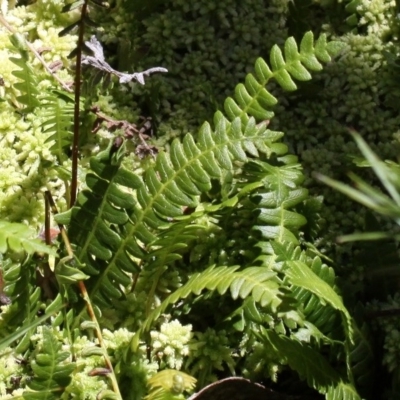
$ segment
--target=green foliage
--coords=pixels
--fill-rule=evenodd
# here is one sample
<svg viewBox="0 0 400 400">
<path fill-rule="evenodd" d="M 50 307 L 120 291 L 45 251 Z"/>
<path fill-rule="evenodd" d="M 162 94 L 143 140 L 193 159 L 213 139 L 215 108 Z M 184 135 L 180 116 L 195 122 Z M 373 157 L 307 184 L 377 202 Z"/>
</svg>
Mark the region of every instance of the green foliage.
<svg viewBox="0 0 400 400">
<path fill-rule="evenodd" d="M 5 221 L 0 221 L 0 252 L 4 254 L 8 251 L 21 252 L 25 252 L 29 254 L 32 254 L 36 252 L 55 255 L 57 253 L 50 246 L 46 245 L 37 237 L 33 238 L 34 234 L 33 230 L 27 226 L 19 223 L 13 223 Z"/>
<path fill-rule="evenodd" d="M 382 215 L 390 217 L 398 225 L 400 222 L 400 198 L 399 165 L 391 162 L 386 163 L 380 160 L 361 137 L 356 133 L 352 131 L 352 135 L 365 158 L 368 164 L 374 171 L 381 183 L 388 193 L 390 197 L 386 195 L 380 190 L 374 187 L 352 173 L 348 175 L 354 183 L 356 188 L 334 180 L 319 174 L 315 175 L 319 180 L 327 184 L 365 206 Z M 374 240 L 386 238 L 393 238 L 398 239 L 398 236 L 392 233 L 378 232 L 370 232 L 362 234 L 354 234 L 343 238 L 342 240 Z"/>
<path fill-rule="evenodd" d="M 374 187 L 353 173 L 349 174 L 350 179 L 354 182 L 354 187 L 319 174 L 317 178 L 324 183 L 339 191 L 378 214 L 391 218 L 395 224 L 399 226 L 399 200 L 399 164 L 392 162 L 382 162 L 357 132 L 351 133 L 365 159 L 357 164 L 363 167 L 367 166 L 372 168 L 381 184 L 381 188 Z M 382 299 L 386 294 L 388 302 L 395 299 L 397 288 L 390 282 L 398 277 L 400 272 L 397 265 L 393 268 L 388 268 L 389 263 L 394 261 L 382 259 L 382 265 L 374 265 L 365 270 L 374 280 L 374 286 L 379 285 L 382 289 L 374 294 Z M 365 336 L 370 334 L 368 326 L 365 325 L 355 333 L 359 337 L 358 344 L 352 351 L 352 357 L 354 364 L 354 370 L 359 379 L 364 382 L 368 381 L 370 374 L 366 373 L 364 366 L 365 358 L 357 359 L 360 354 L 370 354 L 369 359 L 373 359 L 373 351 L 369 347 L 369 340 Z M 385 343 L 386 353 L 383 358 L 383 363 L 387 365 L 389 370 L 394 368 L 396 356 L 392 356 L 397 350 L 392 337 L 396 334 L 396 322 L 391 324 L 381 319 L 378 323 L 381 329 L 381 334 Z M 392 226 L 390 232 L 378 231 L 355 233 L 341 237 L 340 241 L 379 241 L 383 239 L 393 241 L 399 241 L 399 236 Z M 381 312 L 388 307 L 386 303 L 380 304 L 375 302 L 374 306 L 377 318 Z M 369 246 L 372 252 L 382 251 L 382 242 Z M 398 377 L 393 376 L 393 385 L 395 388 Z M 389 246 L 385 248 L 396 248 L 397 253 L 397 246 Z M 399 258 L 396 253 L 395 264 Z M 382 192 L 384 188 L 389 195 Z"/>
<path fill-rule="evenodd" d="M 327 43 L 325 35 L 321 35 L 315 43 L 312 32 L 307 32 L 304 36 L 300 44 L 300 53 L 297 44 L 293 37 L 289 38 L 285 41 L 284 52 L 284 57 L 278 45 L 273 46 L 270 55 L 270 62 L 271 68 L 261 59 L 257 60 L 255 66 L 256 78 L 250 74 L 247 75 L 245 85 L 240 84 L 236 87 L 235 94 L 235 100 L 228 98 L 225 102 L 225 109 L 230 120 L 245 113 L 243 117 L 246 122 L 246 114 L 252 115 L 259 121 L 271 119 L 274 114 L 267 111 L 277 103 L 277 99 L 268 92 L 265 87 L 271 78 L 274 78 L 282 88 L 288 91 L 292 91 L 298 89 L 292 77 L 300 81 L 307 81 L 311 79 L 311 75 L 308 70 L 313 71 L 318 71 L 322 70 L 322 64 L 318 61 L 327 62 L 331 61 L 331 55 L 335 55 L 340 51 L 341 47 L 340 43 L 331 42 Z"/>
<path fill-rule="evenodd" d="M 61 344 L 54 337 L 50 328 L 43 327 L 43 336 L 41 346 L 36 349 L 35 359 L 30 363 L 33 374 L 33 378 L 28 385 L 28 389 L 23 392 L 23 399 L 55 399 L 59 398 L 65 388 L 71 380 L 71 375 L 75 368 L 75 364 L 69 361 L 70 353 L 61 350 Z"/>
<path fill-rule="evenodd" d="M 279 287 L 276 281 L 273 279 L 275 275 L 272 271 L 264 271 L 259 267 L 250 268 L 234 273 L 238 267 L 229 267 L 211 268 L 205 271 L 191 276 L 188 282 L 177 290 L 166 299 L 161 306 L 154 310 L 142 326 L 141 331 L 149 329 L 152 324 L 166 309 L 170 305 L 178 302 L 178 300 L 186 298 L 192 293 L 199 295 L 205 289 L 212 291 L 215 290 L 222 296 L 229 288 L 233 299 L 239 298 L 245 298 L 251 293 L 256 302 L 260 302 L 262 306 L 271 305 L 275 310 L 281 301 L 278 296 L 279 292 Z M 137 338 L 143 332 L 138 332 L 132 343 L 134 351 L 138 344 Z"/>
<path fill-rule="evenodd" d="M 284 358 L 287 363 L 303 377 L 307 380 L 308 384 L 322 393 L 326 393 L 330 390 L 333 393 L 338 392 L 337 386 L 340 386 L 340 376 L 337 372 L 321 354 L 310 346 L 306 344 L 286 337 L 273 332 L 261 331 L 261 340 L 266 341 L 271 351 L 275 351 L 279 356 Z M 356 400 L 360 398 L 353 388 L 353 396 L 347 398 Z"/>
<path fill-rule="evenodd" d="M 312 269 L 308 268 L 304 263 L 293 261 L 286 263 L 288 269 L 286 273 L 291 284 L 298 287 L 303 288 L 317 296 L 322 302 L 328 304 L 333 308 L 340 311 L 343 315 L 345 319 L 345 328 L 347 332 L 347 337 L 351 342 L 353 341 L 352 332 L 352 319 L 344 305 L 342 300 L 327 283 L 312 272 Z"/>
<path fill-rule="evenodd" d="M 22 336 L 26 334 L 30 334 L 34 328 L 44 323 L 48 319 L 56 313 L 60 311 L 61 308 L 65 306 L 60 303 L 60 296 L 52 303 L 52 307 L 48 307 L 46 310 L 46 314 L 41 317 L 36 319 L 32 322 L 23 325 L 15 331 L 13 332 L 3 339 L 0 340 L 0 350 L 2 351 L 6 349 L 14 342 L 18 340 Z"/>
<path fill-rule="evenodd" d="M 248 74 L 214 116 L 213 124 L 205 122 L 195 135 L 193 131 L 169 141 L 174 132 L 168 132 L 162 145 L 138 125 L 122 120 L 116 121 L 103 114 L 105 136 L 97 141 L 89 139 L 91 112 L 99 116 L 96 105 L 79 118 L 80 55 L 83 49 L 83 27 L 97 27 L 88 13 L 88 1 L 79 1 L 58 7 L 76 18 L 58 33 L 65 38 L 78 27 L 76 93 L 74 98 L 48 85 L 43 94 L 34 91 L 37 73 L 18 60 L 20 83 L 13 86 L 22 94 L 16 99 L 25 106 L 24 114 L 36 113 L 43 118 L 37 124 L 56 163 L 69 170 L 70 124 L 75 126 L 72 144 L 72 176 L 80 176 L 83 182 L 77 199 L 69 210 L 58 213 L 51 201 L 57 223 L 67 226 L 62 231 L 63 244 L 57 243 L 57 253 L 28 240 L 14 237 L 16 233 L 26 235 L 21 226 L 5 225 L 3 250 L 26 250 L 29 257 L 13 259 L 10 251 L 6 253 L 3 265 L 5 291 L 12 303 L 4 307 L 0 324 L 2 333 L 17 332 L 6 341 L 15 353 L 24 354 L 33 378 L 21 384 L 24 398 L 51 398 L 80 397 L 124 399 L 143 398 L 146 379 L 148 384 L 148 399 L 182 399 L 197 381 L 200 387 L 215 379 L 216 375 L 251 373 L 256 380 L 277 379 L 277 372 L 284 371 L 290 376 L 296 374 L 312 388 L 332 399 L 358 399 L 356 383 L 362 384 L 371 362 L 367 339 L 353 345 L 361 335 L 340 295 L 333 269 L 323 262 L 313 244 L 303 247 L 302 231 L 307 228 L 307 220 L 301 212 L 308 198 L 301 166 L 282 141 L 283 133 L 268 129 L 279 99 L 266 85 L 293 92 L 301 82 L 310 81 L 312 72 L 319 72 L 344 46 L 322 34 L 316 41 L 309 31 L 298 42 L 291 37 L 283 43 L 283 51 L 276 45 L 272 47 L 268 64 L 262 57 L 255 60 L 255 72 Z M 104 71 L 109 67 L 97 42 L 90 65 L 99 64 Z M 88 92 L 84 103 L 100 102 L 100 87 L 94 82 L 93 93 Z M 124 128 L 129 124 L 131 132 L 118 132 L 110 139 L 113 125 Z M 78 158 L 78 144 L 84 145 L 89 157 Z M 130 139 L 136 135 L 142 143 L 133 152 Z M 23 44 L 15 43 L 25 61 L 29 61 Z M 42 312 L 51 317 L 47 325 L 36 316 Z M 69 180 L 58 168 L 54 179 Z M 109 9 L 110 16 L 122 5 L 117 3 Z M 116 92 L 111 87 L 104 96 L 107 100 Z M 41 258 L 33 254 L 39 251 L 49 255 Z M 166 370 L 167 365 L 187 372 Z M 112 68 L 113 73 L 120 77 L 126 75 Z M 84 131 L 79 141 L 77 126 Z M 137 4 L 142 13 L 146 6 Z M 49 231 L 48 215 L 45 228 Z"/>
<path fill-rule="evenodd" d="M 23 81 L 15 84 L 14 87 L 22 93 L 18 96 L 15 98 L 20 103 L 26 107 L 23 110 L 25 113 L 40 105 L 40 102 L 38 98 L 39 92 L 37 89 L 37 80 L 35 79 L 35 75 L 31 66 L 24 38 L 20 34 L 15 34 L 10 37 L 11 42 L 18 51 L 20 55 L 20 58 L 12 57 L 9 60 L 22 69 L 13 71 L 13 75 Z"/>
<path fill-rule="evenodd" d="M 72 126 L 74 104 L 74 100 L 72 96 L 65 92 L 59 91 L 54 91 L 49 97 L 42 99 L 44 123 L 42 123 L 43 131 L 50 136 L 46 140 L 46 142 L 54 142 L 50 148 L 57 157 L 57 159 L 61 162 L 66 158 L 65 153 L 65 148 L 68 148 L 72 142 L 72 134 L 71 130 Z"/>
<path fill-rule="evenodd" d="M 196 380 L 192 377 L 182 372 L 174 370 L 163 370 L 149 379 L 148 383 L 151 389 L 149 395 L 144 399 L 149 400 L 173 400 L 183 398 L 180 396 L 184 391 L 193 390 Z"/>
</svg>

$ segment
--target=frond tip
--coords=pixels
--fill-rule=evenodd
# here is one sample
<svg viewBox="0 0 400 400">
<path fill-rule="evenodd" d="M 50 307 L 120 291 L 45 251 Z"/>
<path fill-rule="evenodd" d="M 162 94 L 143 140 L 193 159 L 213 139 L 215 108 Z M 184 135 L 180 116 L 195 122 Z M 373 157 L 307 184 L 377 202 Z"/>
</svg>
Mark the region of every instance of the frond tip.
<svg viewBox="0 0 400 400">
<path fill-rule="evenodd" d="M 314 44 L 314 37 L 312 32 L 307 32 L 301 41 L 299 50 L 295 40 L 292 36 L 286 40 L 283 53 L 277 45 L 274 45 L 270 54 L 270 66 L 262 58 L 258 58 L 255 65 L 255 74 L 247 74 L 245 84 L 237 85 L 234 98 L 228 97 L 225 102 L 224 106 L 227 116 L 231 120 L 239 116 L 243 123 L 246 123 L 251 115 L 258 121 L 269 120 L 275 115 L 271 110 L 277 103 L 277 99 L 265 88 L 270 80 L 274 78 L 283 89 L 289 91 L 293 91 L 298 88 L 293 79 L 300 81 L 307 81 L 311 79 L 311 75 L 309 71 L 316 72 L 322 70 L 322 66 L 321 61 L 325 63 L 331 61 L 331 57 L 336 55 L 345 46 L 343 43 L 336 41 L 327 42 L 326 35 L 321 35 Z"/>
</svg>

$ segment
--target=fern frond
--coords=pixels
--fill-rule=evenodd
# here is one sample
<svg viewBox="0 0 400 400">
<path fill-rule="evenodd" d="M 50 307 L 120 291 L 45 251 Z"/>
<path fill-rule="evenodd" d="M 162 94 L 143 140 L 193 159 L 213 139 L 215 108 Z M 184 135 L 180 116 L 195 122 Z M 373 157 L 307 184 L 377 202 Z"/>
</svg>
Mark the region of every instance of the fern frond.
<svg viewBox="0 0 400 400">
<path fill-rule="evenodd" d="M 27 254 L 42 253 L 50 254 L 55 256 L 57 251 L 45 244 L 38 238 L 32 238 L 34 235 L 34 231 L 26 225 L 14 222 L 0 221 L 0 253 L 4 253 L 8 251 L 21 252 L 26 252 Z"/>
<path fill-rule="evenodd" d="M 72 122 L 74 111 L 74 99 L 69 93 L 54 90 L 50 96 L 43 98 L 42 103 L 44 122 L 42 123 L 43 131 L 49 135 L 45 142 L 54 141 L 54 144 L 49 148 L 57 157 L 60 162 L 65 159 L 65 148 L 71 146 L 73 134 L 72 131 Z"/>
<path fill-rule="evenodd" d="M 353 385 L 341 381 L 336 385 L 332 387 L 330 387 L 326 395 L 326 400 L 361 400 L 361 399 Z"/>
<path fill-rule="evenodd" d="M 45 315 L 38 318 L 31 322 L 25 324 L 21 326 L 16 330 L 9 334 L 8 334 L 6 338 L 0 340 L 0 352 L 7 348 L 11 344 L 16 341 L 21 337 L 25 335 L 29 340 L 31 335 L 30 334 L 36 327 L 40 325 L 59 311 L 65 306 L 60 301 L 60 297 L 56 297 L 58 298 L 52 303 L 51 307 L 46 308 Z"/>
<path fill-rule="evenodd" d="M 88 283 L 91 299 L 103 300 L 103 304 L 109 304 L 109 299 L 119 297 L 121 293 L 120 285 L 126 286 L 130 281 L 126 274 L 139 271 L 131 257 L 142 259 L 146 253 L 144 246 L 148 246 L 156 239 L 155 230 L 166 226 L 183 216 L 184 207 L 195 208 L 199 203 L 199 194 L 211 189 L 211 179 L 222 179 L 224 170 L 233 170 L 233 161 L 243 162 L 247 160 L 246 150 L 253 142 L 252 152 L 268 150 L 281 135 L 266 129 L 264 125 L 256 126 L 254 119 L 250 119 L 244 130 L 239 118 L 231 123 L 220 114 L 216 114 L 217 126 L 213 133 L 209 124 L 205 123 L 199 133 L 197 144 L 189 133 L 182 142 L 177 139 L 171 145 L 170 154 L 162 153 L 158 155 L 154 166 L 147 169 L 142 180 L 124 169 L 110 165 L 109 160 L 102 155 L 91 160 L 91 168 L 93 172 L 87 175 L 86 183 L 89 188 L 80 194 L 77 206 L 72 209 L 69 232 L 71 240 L 82 249 L 77 255 L 78 259 L 86 265 L 85 273 L 97 276 Z M 136 202 L 127 189 L 136 191 Z M 60 216 L 57 220 L 62 223 L 69 222 Z M 118 230 L 111 230 L 110 225 L 119 226 Z M 127 191 L 122 191 L 118 186 L 125 186 Z M 100 294 L 103 290 L 106 295 L 102 299 Z M 178 246 L 175 240 L 173 245 Z"/>
<path fill-rule="evenodd" d="M 361 327 L 354 325 L 354 344 L 350 352 L 350 366 L 355 382 L 360 393 L 365 397 L 372 392 L 373 386 L 376 381 L 376 364 L 370 329 L 368 325 L 364 323 Z"/>
<path fill-rule="evenodd" d="M 292 242 L 280 242 L 276 240 L 269 243 L 270 251 L 274 256 L 261 256 L 260 259 L 264 263 L 273 262 L 276 268 L 280 270 L 284 268 L 286 262 L 291 261 L 298 261 L 306 264 L 312 271 L 316 275 L 330 286 L 334 290 L 336 290 L 334 269 L 323 263 L 319 257 L 311 257 L 297 245 Z M 291 290 L 293 296 L 302 307 L 302 311 L 307 321 L 311 323 L 324 334 L 330 336 L 341 327 L 339 313 L 334 312 L 330 306 L 321 306 L 321 300 L 315 295 L 307 289 L 298 287 L 292 287 Z"/>
<path fill-rule="evenodd" d="M 14 263 L 9 259 L 2 261 L 2 265 L 4 284 L 4 292 L 11 300 L 11 304 L 6 313 L 3 313 L 1 323 L 2 327 L 5 331 L 12 330 L 22 325 L 25 320 L 31 321 L 40 307 L 39 301 L 41 293 L 40 288 L 36 288 L 35 282 L 36 278 L 34 269 L 30 267 L 29 261 L 22 263 Z"/>
<path fill-rule="evenodd" d="M 340 296 L 334 291 L 330 285 L 313 272 L 309 266 L 303 262 L 297 261 L 289 261 L 286 263 L 287 269 L 285 270 L 285 274 L 289 279 L 290 283 L 295 286 L 305 289 L 317 296 L 323 305 L 328 304 L 333 308 L 341 312 L 343 316 L 343 320 L 347 338 L 353 343 L 353 339 L 352 318 L 344 305 Z"/>
<path fill-rule="evenodd" d="M 150 388 L 149 393 L 144 400 L 173 400 L 178 399 L 178 396 L 185 391 L 190 391 L 194 389 L 197 380 L 191 376 L 180 371 L 167 369 L 159 372 L 153 376 L 148 381 L 148 385 Z"/>
<path fill-rule="evenodd" d="M 311 292 L 304 288 L 297 287 L 293 289 L 293 295 L 303 307 L 303 312 L 307 320 L 314 324 L 319 329 L 326 334 L 331 335 L 341 326 L 338 313 L 333 312 L 332 308 L 328 306 L 321 307 L 321 301 L 319 297 Z M 333 269 L 322 263 L 318 257 L 315 257 L 312 261 L 310 260 L 306 263 L 309 267 L 316 275 L 330 286 L 335 291 L 335 277 Z"/>
<path fill-rule="evenodd" d="M 314 349 L 309 345 L 265 329 L 261 329 L 259 336 L 266 344 L 270 348 L 286 361 L 293 370 L 297 371 L 301 378 L 306 379 L 309 386 L 314 388 L 320 392 L 327 395 L 326 399 L 348 400 L 360 400 L 356 390 L 350 383 L 344 383 L 342 378 L 339 374 L 320 353 L 318 350 Z M 344 395 L 339 398 L 339 394 Z"/>
<path fill-rule="evenodd" d="M 135 241 L 124 238 L 122 234 L 111 227 L 127 226 L 129 220 L 128 211 L 136 204 L 130 191 L 138 187 L 141 183 L 135 175 L 121 168 L 117 165 L 110 165 L 108 159 L 103 159 L 104 153 L 98 156 L 91 159 L 90 166 L 93 172 L 86 175 L 86 182 L 88 189 L 81 192 L 78 198 L 78 206 L 73 207 L 68 213 L 59 215 L 57 220 L 62 223 L 71 221 L 68 233 L 71 241 L 79 246 L 76 255 L 80 263 L 85 265 L 84 272 L 95 277 L 87 283 L 91 291 L 91 298 L 100 303 L 108 306 L 111 298 L 118 298 L 122 295 L 121 286 L 128 286 L 131 280 L 128 274 L 138 272 L 138 267 L 132 257 L 143 257 L 144 252 Z M 116 263 L 108 262 L 117 254 L 118 255 Z"/>
<path fill-rule="evenodd" d="M 280 193 L 277 203 L 286 197 L 287 202 L 277 208 L 263 213 L 262 218 L 271 225 L 267 238 L 286 235 L 295 241 L 295 237 L 290 231 L 305 223 L 300 215 L 285 209 L 302 200 L 305 192 L 300 190 L 292 192 L 301 176 L 294 157 L 286 156 L 287 146 L 279 142 L 283 134 L 266 129 L 266 123 L 257 125 L 251 113 L 261 107 L 264 111 L 261 115 L 254 112 L 255 117 L 265 119 L 271 115 L 263 113 L 276 100 L 263 88 L 271 77 L 281 77 L 290 71 L 298 77 L 307 77 L 300 62 L 313 71 L 321 68 L 317 58 L 324 62 L 330 60 L 331 45 L 326 45 L 326 40 L 323 36 L 314 44 L 312 34 L 304 36 L 299 53 L 292 40 L 287 41 L 285 52 L 288 64 L 277 65 L 278 50 L 271 51 L 272 71 L 261 59 L 256 62 L 256 74 L 260 82 L 248 75 L 247 82 L 249 93 L 243 85 L 239 85 L 236 90 L 238 101 L 243 108 L 236 116 L 226 107 L 229 120 L 220 112 L 216 112 L 214 120 L 215 130 L 207 123 L 203 124 L 195 140 L 191 134 L 187 134 L 182 140 L 174 139 L 167 154 L 162 152 L 158 154 L 154 165 L 146 169 L 142 179 L 131 176 L 126 186 L 134 191 L 134 196 L 122 192 L 117 186 L 125 183 L 114 182 L 115 176 L 131 174 L 114 166 L 108 166 L 104 160 L 94 159 L 91 166 L 94 173 L 88 174 L 87 183 L 89 189 L 82 193 L 77 206 L 72 212 L 70 229 L 72 242 L 82 249 L 77 256 L 80 262 L 87 264 L 85 273 L 98 276 L 88 282 L 91 298 L 102 300 L 104 305 L 121 294 L 121 285 L 126 286 L 129 280 L 126 273 L 138 271 L 133 258 L 143 259 L 148 251 L 152 249 L 160 229 L 172 225 L 183 216 L 185 207 L 195 208 L 199 205 L 200 195 L 211 190 L 213 179 L 223 184 L 226 175 L 231 174 L 248 161 L 248 157 L 258 157 L 261 152 L 269 158 L 276 153 L 280 164 L 288 164 L 285 168 L 274 168 L 264 163 L 265 175 L 271 175 L 265 180 L 268 184 L 266 190 Z M 170 248 L 172 260 L 186 243 L 173 241 L 172 234 L 163 244 L 165 252 L 151 255 L 156 262 L 158 257 L 164 258 Z M 111 208 L 118 217 L 107 218 L 106 208 Z M 115 197 L 109 197 L 109 190 L 119 191 Z"/>
<path fill-rule="evenodd" d="M 48 399 L 46 400 L 58 399 L 63 392 L 65 388 L 71 381 L 71 374 L 75 368 L 75 363 L 66 361 L 70 356 L 69 352 L 61 351 L 62 345 L 53 336 L 50 328 L 43 327 L 42 336 L 43 334 L 43 346 L 37 354 L 31 364 L 31 367 L 34 375 L 28 386 L 30 390 L 25 390 L 23 394 L 24 399 L 29 400 Z"/>
<path fill-rule="evenodd" d="M 302 225 L 306 223 L 305 218 L 300 214 L 291 210 L 306 199 L 308 195 L 308 191 L 298 185 L 304 180 L 300 165 L 291 158 L 282 157 L 282 164 L 277 166 L 257 160 L 252 160 L 249 164 L 249 168 L 246 168 L 247 178 L 252 175 L 263 182 L 265 188 L 255 193 L 253 197 L 259 211 L 258 218 L 258 224 L 253 228 L 261 233 L 262 238 L 269 240 L 274 239 L 280 241 L 284 241 L 298 243 L 296 235 Z"/>
<path fill-rule="evenodd" d="M 322 34 L 314 44 L 313 32 L 308 32 L 303 36 L 300 46 L 300 52 L 294 38 L 291 37 L 286 40 L 283 53 L 277 45 L 273 46 L 270 55 L 270 66 L 261 58 L 257 59 L 255 67 L 255 76 L 249 73 L 246 77 L 245 84 L 239 84 L 236 88 L 234 98 L 228 97 L 224 105 L 225 112 L 230 120 L 239 117 L 244 124 L 247 124 L 250 115 L 259 121 L 271 119 L 275 114 L 270 110 L 277 104 L 277 100 L 265 87 L 273 77 L 282 88 L 288 91 L 292 91 L 298 89 L 293 78 L 303 82 L 311 79 L 311 75 L 308 70 L 313 71 L 318 71 L 322 70 L 322 66 L 321 61 L 325 63 L 330 61 L 332 56 L 338 53 L 344 44 L 339 42 L 332 41 L 328 43 L 326 39 L 326 35 Z"/>
<path fill-rule="evenodd" d="M 152 324 L 170 305 L 174 304 L 179 300 L 187 297 L 191 294 L 199 295 L 205 289 L 212 291 L 216 290 L 221 296 L 229 290 L 233 299 L 241 298 L 243 299 L 251 294 L 255 301 L 261 304 L 261 306 L 269 306 L 274 312 L 282 301 L 280 297 L 279 283 L 276 279 L 276 274 L 264 268 L 258 267 L 250 267 L 238 272 L 237 267 L 211 267 L 204 271 L 193 275 L 186 284 L 179 288 L 173 293 L 158 307 L 152 312 L 142 325 L 141 330 L 133 337 L 132 346 L 133 350 L 137 347 L 140 334 L 150 328 Z"/>
<path fill-rule="evenodd" d="M 14 34 L 10 36 L 11 42 L 18 51 L 20 55 L 20 58 L 10 57 L 10 61 L 11 61 L 22 69 L 13 71 L 12 74 L 22 81 L 17 83 L 13 87 L 21 92 L 21 94 L 15 98 L 21 103 L 26 106 L 22 111 L 27 112 L 31 111 L 36 107 L 40 106 L 40 102 L 38 99 L 39 92 L 37 89 L 37 81 L 34 70 L 31 67 L 29 63 L 29 56 L 26 48 L 25 39 L 19 34 Z"/>
<path fill-rule="evenodd" d="M 182 258 L 182 254 L 188 247 L 192 241 L 198 238 L 198 233 L 206 228 L 202 225 L 196 223 L 196 221 L 202 213 L 197 211 L 196 214 L 182 220 L 177 221 L 176 223 L 167 225 L 164 230 L 161 226 L 160 231 L 152 245 L 153 250 L 149 254 L 147 258 L 152 265 L 155 265 L 151 261 L 155 256 L 157 260 L 157 264 L 167 265 L 172 262 Z"/>
</svg>

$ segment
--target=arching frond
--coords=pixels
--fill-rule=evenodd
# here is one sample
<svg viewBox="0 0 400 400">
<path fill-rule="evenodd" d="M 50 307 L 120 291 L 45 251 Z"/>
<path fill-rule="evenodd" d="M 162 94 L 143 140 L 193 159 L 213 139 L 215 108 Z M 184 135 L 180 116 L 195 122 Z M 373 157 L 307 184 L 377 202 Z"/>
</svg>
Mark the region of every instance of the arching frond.
<svg viewBox="0 0 400 400">
<path fill-rule="evenodd" d="M 136 334 L 132 342 L 132 347 L 136 348 L 141 333 L 149 329 L 153 322 L 166 310 L 169 305 L 174 304 L 179 300 L 187 297 L 191 294 L 199 295 L 204 289 L 211 291 L 216 291 L 221 295 L 225 293 L 229 290 L 233 299 L 244 298 L 251 294 L 255 301 L 260 303 L 263 306 L 267 306 L 276 311 L 276 309 L 281 302 L 280 295 L 279 284 L 275 278 L 276 274 L 264 268 L 256 267 L 250 267 L 241 271 L 237 271 L 238 267 L 212 267 L 203 272 L 195 274 L 189 279 L 187 283 L 178 289 L 167 298 L 160 306 L 156 308 L 144 322 L 141 328 L 141 331 Z"/>
<path fill-rule="evenodd" d="M 277 104 L 277 100 L 265 87 L 271 79 L 275 79 L 282 88 L 288 91 L 292 91 L 298 89 L 293 79 L 301 81 L 306 81 L 311 79 L 311 75 L 308 71 L 322 71 L 322 66 L 321 61 L 325 63 L 330 61 L 332 56 L 337 54 L 344 44 L 337 42 L 327 42 L 326 35 L 322 34 L 314 44 L 313 32 L 307 32 L 302 38 L 299 49 L 294 38 L 291 37 L 286 40 L 283 53 L 277 45 L 273 46 L 270 55 L 270 66 L 261 58 L 257 59 L 255 66 L 255 76 L 249 73 L 246 77 L 245 84 L 240 84 L 236 86 L 234 98 L 228 97 L 224 105 L 227 116 L 231 121 L 238 116 L 245 125 L 251 115 L 258 121 L 268 120 L 272 118 L 275 114 L 270 110 Z"/>
</svg>

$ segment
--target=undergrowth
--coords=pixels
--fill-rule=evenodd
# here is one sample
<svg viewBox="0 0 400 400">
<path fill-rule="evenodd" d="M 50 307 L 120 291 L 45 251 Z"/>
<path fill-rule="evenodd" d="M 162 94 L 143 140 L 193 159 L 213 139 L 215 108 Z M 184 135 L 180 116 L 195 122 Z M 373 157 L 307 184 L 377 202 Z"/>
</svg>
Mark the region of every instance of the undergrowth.
<svg viewBox="0 0 400 400">
<path fill-rule="evenodd" d="M 183 399 L 217 379 L 235 375 L 242 376 L 288 394 L 294 393 L 279 380 L 282 375 L 296 382 L 296 395 L 318 392 L 330 400 L 356 400 L 369 395 L 374 386 L 374 356 L 365 326 L 357 324 L 343 302 L 331 260 L 325 258 L 307 238 L 319 209 L 305 188 L 301 166 L 282 141 L 283 133 L 268 129 L 277 100 L 267 87 L 272 82 L 288 92 L 297 90 L 298 82 L 310 81 L 342 48 L 341 43 L 307 32 L 299 41 L 289 36 L 282 47 L 272 46 L 268 59 L 258 58 L 251 73 L 240 83 L 211 121 L 203 123 L 197 131 L 160 144 L 153 137 L 146 120 L 117 118 L 106 101 L 116 89 L 126 90 L 124 84 L 145 85 L 153 73 L 168 73 L 161 64 L 142 72 L 123 73 L 109 64 L 101 43 L 89 31 L 97 22 L 92 20 L 91 7 L 108 6 L 100 0 L 79 0 L 57 10 L 69 15 L 69 24 L 57 29 L 64 38 L 77 29 L 77 45 L 63 66 L 67 72 L 58 76 L 46 63 L 44 69 L 36 64 L 41 55 L 32 51 L 29 37 L 8 26 L 13 74 L 18 80 L 3 96 L 4 103 L 15 108 L 14 115 L 24 121 L 41 120 L 36 126 L 51 157 L 40 159 L 32 174 L 48 174 L 44 227 L 39 239 L 21 222 L 0 221 L 3 305 L 0 322 L 1 344 L 1 398 L 52 399 Z M 64 184 L 63 198 L 54 202 L 51 186 L 54 179 Z M 37 88 L 45 75 L 49 82 Z M 9 24 L 4 16 L 0 17 L 5 27 Z M 73 83 L 62 79 L 73 76 Z"/>
</svg>

